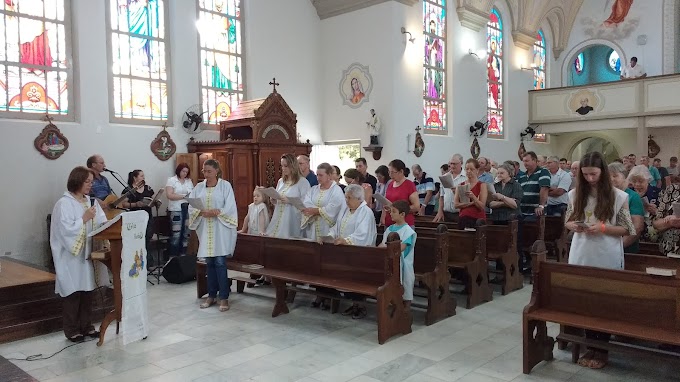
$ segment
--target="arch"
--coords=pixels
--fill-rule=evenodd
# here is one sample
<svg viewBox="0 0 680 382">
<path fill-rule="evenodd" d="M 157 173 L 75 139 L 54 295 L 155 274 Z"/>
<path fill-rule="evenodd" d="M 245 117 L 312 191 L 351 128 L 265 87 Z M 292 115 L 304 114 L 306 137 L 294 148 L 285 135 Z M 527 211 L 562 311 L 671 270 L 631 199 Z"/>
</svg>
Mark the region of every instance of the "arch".
<svg viewBox="0 0 680 382">
<path fill-rule="evenodd" d="M 571 86 L 565 82 L 569 77 L 569 73 L 572 64 L 577 55 L 586 48 L 595 45 L 605 45 L 617 51 L 623 64 L 629 62 L 622 47 L 616 43 L 609 40 L 601 39 L 590 39 L 582 42 L 573 47 L 563 58 L 561 70 L 561 86 Z"/>
<path fill-rule="evenodd" d="M 562 51 L 563 47 L 562 40 L 562 34 L 564 33 L 565 23 L 565 19 L 564 10 L 558 6 L 555 6 L 545 13 L 544 17 L 539 25 L 542 25 L 546 20 L 550 29 L 550 33 L 552 40 L 550 44 L 552 47 L 553 53 L 557 59 Z M 553 14 L 555 18 L 550 18 Z"/>
<path fill-rule="evenodd" d="M 621 155 L 624 153 L 619 143 L 612 139 L 612 137 L 607 135 L 596 132 L 584 132 L 581 134 L 579 134 L 572 138 L 568 144 L 563 146 L 567 148 L 561 157 L 571 158 L 577 146 L 584 141 L 591 138 L 598 138 L 608 142 L 612 144 L 617 152 Z"/>
</svg>

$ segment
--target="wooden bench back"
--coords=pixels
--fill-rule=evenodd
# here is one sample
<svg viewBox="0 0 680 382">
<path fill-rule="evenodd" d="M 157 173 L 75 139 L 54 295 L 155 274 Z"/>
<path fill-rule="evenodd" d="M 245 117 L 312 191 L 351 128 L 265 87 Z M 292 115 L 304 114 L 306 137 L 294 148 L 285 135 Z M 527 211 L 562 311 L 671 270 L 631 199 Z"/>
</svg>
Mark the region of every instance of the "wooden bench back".
<svg viewBox="0 0 680 382">
<path fill-rule="evenodd" d="M 507 225 L 486 225 L 488 240 L 487 238 L 486 248 L 489 253 L 505 253 L 509 251 L 516 251 L 517 247 L 517 242 L 518 220 L 510 220 Z"/>
<path fill-rule="evenodd" d="M 646 272 L 646 267 L 654 267 L 668 269 L 676 269 L 680 274 L 680 259 L 676 258 L 670 258 L 662 256 L 639 254 L 625 254 L 624 266 L 626 270 L 642 272 Z"/>
<path fill-rule="evenodd" d="M 545 221 L 544 240 L 547 242 L 552 242 L 556 241 L 561 240 L 567 235 L 564 224 L 564 212 L 559 216 L 546 216 Z"/>
<path fill-rule="evenodd" d="M 680 330 L 680 279 L 653 276 L 644 273 L 624 270 L 615 270 L 547 262 L 541 262 L 537 275 L 534 275 L 534 290 L 532 294 L 532 301 L 526 309 L 530 311 L 535 307 L 557 311 L 582 315 L 596 319 L 602 319 L 673 330 Z"/>
<path fill-rule="evenodd" d="M 450 247 L 446 227 L 443 226 L 438 233 L 436 229 L 426 231 L 422 231 L 423 235 L 420 234 L 422 228 L 415 227 L 417 236 L 416 245 L 414 249 L 414 270 L 416 274 L 421 274 L 434 271 L 437 266 L 441 264 L 446 266 Z M 378 232 L 377 237 L 377 244 L 382 243 L 384 232 L 384 226 L 377 227 Z"/>
<path fill-rule="evenodd" d="M 535 241 L 539 240 L 541 241 L 545 241 L 545 232 L 546 216 L 542 214 L 537 220 L 533 221 L 526 221 L 526 220 L 521 223 L 522 237 L 522 242 L 517 244 L 520 248 L 524 248 L 531 247 Z"/>
<path fill-rule="evenodd" d="M 485 259 L 487 252 L 487 226 L 478 226 L 475 231 L 471 231 L 452 229 L 447 230 L 448 248 L 448 259 L 449 263 L 463 263 L 474 262 L 478 255 Z M 416 231 L 419 240 L 422 237 L 434 237 L 436 234 L 436 229 L 430 228 L 416 227 Z"/>
<path fill-rule="evenodd" d="M 382 248 L 342 245 L 324 244 L 302 240 L 292 240 L 250 235 L 239 234 L 234 255 L 231 260 L 244 264 L 260 264 L 269 269 L 293 272 L 333 279 L 348 280 L 376 285 L 383 285 L 388 281 L 399 282 L 399 272 L 400 242 L 389 243 L 387 248 Z"/>
</svg>

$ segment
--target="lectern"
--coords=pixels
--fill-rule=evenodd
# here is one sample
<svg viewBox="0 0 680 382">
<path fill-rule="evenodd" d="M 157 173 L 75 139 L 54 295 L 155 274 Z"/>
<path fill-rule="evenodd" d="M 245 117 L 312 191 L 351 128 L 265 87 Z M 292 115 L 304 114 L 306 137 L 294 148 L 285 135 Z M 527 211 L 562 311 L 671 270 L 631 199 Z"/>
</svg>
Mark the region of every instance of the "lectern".
<svg viewBox="0 0 680 382">
<path fill-rule="evenodd" d="M 114 302 L 113 310 L 106 314 L 101 324 L 100 329 L 99 340 L 96 346 L 100 346 L 103 344 L 106 331 L 110 323 L 116 319 L 116 334 L 119 334 L 119 327 L 122 316 L 122 297 L 120 273 L 121 273 L 121 262 L 122 240 L 121 236 L 122 226 L 122 219 L 119 220 L 103 231 L 93 236 L 93 239 L 105 240 L 109 240 L 110 244 L 110 250 L 105 252 L 92 253 L 92 259 L 101 262 L 111 271 L 112 275 Z"/>
</svg>

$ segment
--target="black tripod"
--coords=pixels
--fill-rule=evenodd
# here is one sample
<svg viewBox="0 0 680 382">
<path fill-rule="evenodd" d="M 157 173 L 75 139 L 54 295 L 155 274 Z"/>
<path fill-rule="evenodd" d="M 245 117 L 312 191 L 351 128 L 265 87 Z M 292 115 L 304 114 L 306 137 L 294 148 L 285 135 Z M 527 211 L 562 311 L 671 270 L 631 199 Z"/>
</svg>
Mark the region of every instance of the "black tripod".
<svg viewBox="0 0 680 382">
<path fill-rule="evenodd" d="M 147 278 L 147 281 L 152 285 L 160 284 L 160 278 L 162 274 L 164 266 L 164 260 L 162 257 L 165 248 L 167 247 L 170 237 L 165 230 L 159 227 L 161 221 L 159 218 L 159 206 L 157 203 L 155 206 L 156 214 L 155 218 L 152 215 L 151 230 L 151 236 L 150 244 L 153 244 L 155 256 L 147 256 L 147 260 L 154 259 L 154 265 L 147 268 L 148 270 L 147 276 L 150 276 L 156 279 L 156 284 Z"/>
</svg>

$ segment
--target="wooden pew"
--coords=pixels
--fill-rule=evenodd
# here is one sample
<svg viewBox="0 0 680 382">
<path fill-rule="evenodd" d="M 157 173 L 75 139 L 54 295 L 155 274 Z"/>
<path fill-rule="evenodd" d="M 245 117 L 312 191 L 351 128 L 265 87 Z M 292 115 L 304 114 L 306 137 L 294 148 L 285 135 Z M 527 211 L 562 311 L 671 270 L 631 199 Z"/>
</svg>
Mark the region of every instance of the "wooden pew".
<svg viewBox="0 0 680 382">
<path fill-rule="evenodd" d="M 488 239 L 486 240 L 487 260 L 496 262 L 502 265 L 502 271 L 500 272 L 503 276 L 500 283 L 503 296 L 523 287 L 523 275 L 519 272 L 518 265 L 517 236 L 518 222 L 514 220 L 507 225 L 485 225 Z M 445 222 L 447 223 L 434 223 L 430 221 L 422 220 L 416 222 L 416 228 L 421 227 L 432 228 L 440 224 L 444 224 L 450 229 L 457 229 L 457 223 Z"/>
<path fill-rule="evenodd" d="M 680 345 L 680 279 L 653 276 L 640 272 L 624 270 L 614 270 L 541 261 L 536 261 L 533 268 L 535 281 L 530 302 L 525 308 L 523 314 L 523 373 L 528 374 L 534 366 L 544 360 L 551 360 L 554 340 L 547 335 L 547 321 L 571 327 L 608 333 L 658 343 Z M 592 340 L 576 335 L 562 334 L 558 339 L 574 343 L 572 361 L 577 362 L 581 345 L 592 346 L 612 351 L 645 351 L 622 344 Z"/>
<path fill-rule="evenodd" d="M 375 298 L 377 302 L 378 339 L 381 344 L 394 335 L 411 333 L 412 316 L 405 308 L 402 301 L 403 290 L 400 280 L 400 242 L 389 243 L 387 248 L 377 248 L 341 245 L 320 244 L 303 240 L 291 240 L 239 234 L 234 255 L 226 264 L 229 270 L 262 275 L 271 277 L 276 291 L 276 301 L 272 313 L 272 317 L 289 312 L 286 302 L 287 282 L 337 289 L 342 291 L 357 293 Z M 248 268 L 250 264 L 264 265 L 259 269 Z"/>
<path fill-rule="evenodd" d="M 555 258 L 557 262 L 568 263 L 568 248 L 567 241 L 568 231 L 564 225 L 564 213 L 559 216 L 546 216 L 545 218 L 544 241 L 551 257 Z"/>
<path fill-rule="evenodd" d="M 420 284 L 425 288 L 426 294 L 422 297 L 426 297 L 428 302 L 426 307 L 425 322 L 428 326 L 442 319 L 455 315 L 456 301 L 451 295 L 449 287 L 451 276 L 448 270 L 449 242 L 446 227 L 441 225 L 435 232 L 434 236 L 418 236 L 414 250 L 414 270 L 416 278 L 416 285 Z M 376 242 L 382 243 L 384 227 L 380 226 Z"/>
</svg>

